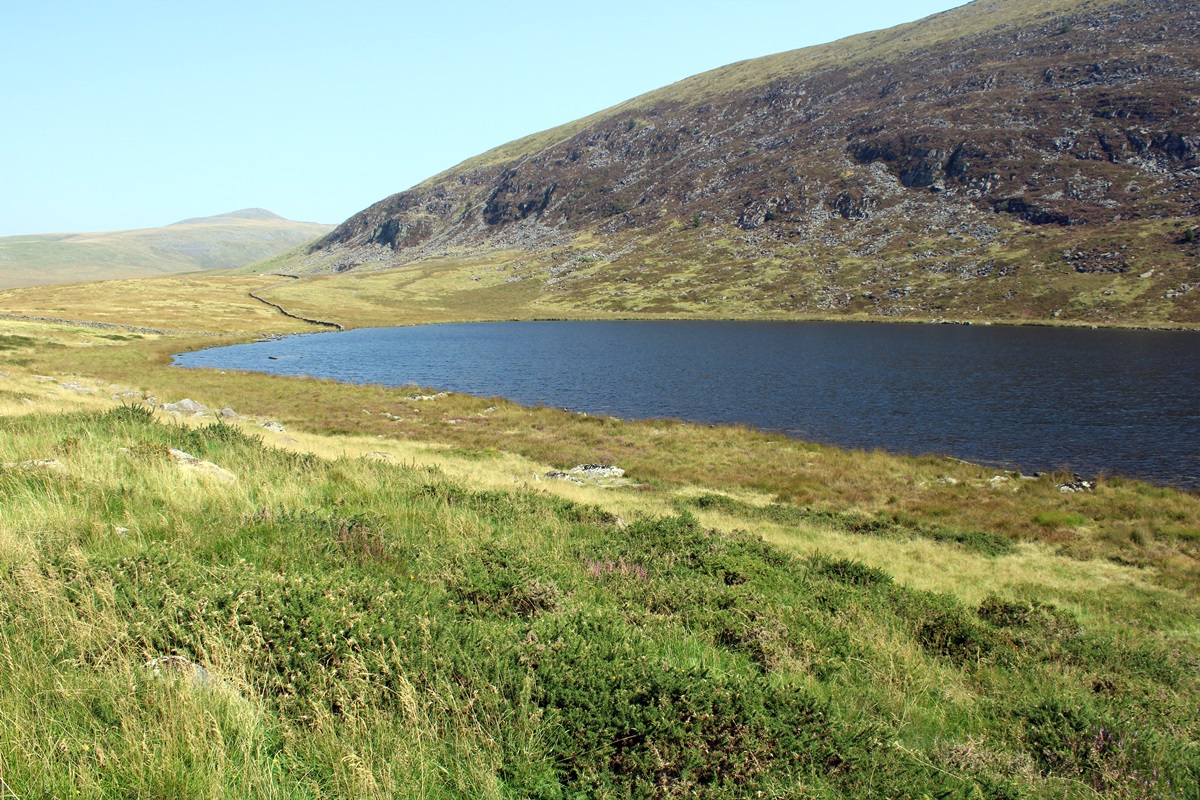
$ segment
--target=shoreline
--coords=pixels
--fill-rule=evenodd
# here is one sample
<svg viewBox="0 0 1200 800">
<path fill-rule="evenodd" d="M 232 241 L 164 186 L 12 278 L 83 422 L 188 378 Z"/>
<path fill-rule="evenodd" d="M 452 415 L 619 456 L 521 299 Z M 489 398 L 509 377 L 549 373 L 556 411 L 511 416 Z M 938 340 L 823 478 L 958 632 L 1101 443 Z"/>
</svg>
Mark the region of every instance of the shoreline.
<svg viewBox="0 0 1200 800">
<path fill-rule="evenodd" d="M 181 356 L 215 348 L 197 342 L 195 347 L 171 353 L 170 366 L 188 370 L 227 370 L 250 374 L 276 377 L 327 380 L 344 386 L 377 387 L 390 391 L 412 389 L 433 392 L 446 392 L 478 400 L 498 398 L 524 409 L 551 408 L 582 417 L 609 417 L 628 423 L 648 424 L 661 421 L 723 429 L 744 429 L 767 436 L 830 447 L 852 453 L 879 451 L 896 457 L 948 459 L 1009 475 L 1071 474 L 1075 480 L 1105 477 L 1141 481 L 1151 485 L 1195 494 L 1200 493 L 1200 483 L 1192 475 L 1178 475 L 1168 478 L 1143 474 L 1112 466 L 1077 466 L 1068 458 L 1057 461 L 1050 457 L 1031 454 L 1028 459 L 993 457 L 968 450 L 951 450 L 937 444 L 928 449 L 912 446 L 839 441 L 836 437 L 814 438 L 811 433 L 789 433 L 790 425 L 768 425 L 751 421 L 723 420 L 716 421 L 698 416 L 657 416 L 617 411 L 611 414 L 600 410 L 580 410 L 556 403 L 545 405 L 512 399 L 507 395 L 486 389 L 456 389 L 432 379 L 427 382 L 390 383 L 379 380 L 350 380 L 319 374 L 294 374 L 263 369 L 245 369 L 235 366 L 204 366 L 177 363 Z M 511 322 L 619 322 L 624 320 L 511 320 Z M 422 327 L 420 324 L 353 329 L 367 332 L 392 328 Z M 273 336 L 236 343 L 262 343 L 283 338 Z M 680 320 L 700 322 L 745 322 L 741 320 Z M 669 322 L 678 320 L 631 320 L 643 322 Z M 307 336 L 311 333 L 296 333 L 285 336 Z M 443 322 L 429 325 L 469 324 Z M 805 320 L 800 322 L 827 322 L 823 320 Z"/>
</svg>

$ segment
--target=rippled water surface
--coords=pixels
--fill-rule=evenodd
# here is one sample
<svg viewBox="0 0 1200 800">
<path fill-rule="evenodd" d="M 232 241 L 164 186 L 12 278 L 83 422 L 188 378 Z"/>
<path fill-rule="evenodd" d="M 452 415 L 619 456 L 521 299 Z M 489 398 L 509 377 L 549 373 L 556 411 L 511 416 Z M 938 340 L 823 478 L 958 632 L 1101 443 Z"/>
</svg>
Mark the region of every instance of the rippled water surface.
<svg viewBox="0 0 1200 800">
<path fill-rule="evenodd" d="M 1031 472 L 1068 466 L 1086 475 L 1109 471 L 1200 490 L 1200 337 L 1199 333 L 1007 327 L 795 322 L 622 321 L 482 323 L 354 330 L 212 349 L 176 357 L 179 365 L 326 377 L 344 381 L 429 387 L 630 418 L 669 417 L 712 423 L 743 423 L 837 446 L 915 453 L 935 452 Z"/>
</svg>

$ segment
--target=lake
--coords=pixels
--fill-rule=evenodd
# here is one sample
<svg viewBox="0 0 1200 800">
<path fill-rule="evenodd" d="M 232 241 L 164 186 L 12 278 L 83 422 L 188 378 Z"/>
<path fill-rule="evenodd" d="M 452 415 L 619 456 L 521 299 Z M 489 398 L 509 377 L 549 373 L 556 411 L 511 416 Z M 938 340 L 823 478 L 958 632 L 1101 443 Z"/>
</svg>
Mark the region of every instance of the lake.
<svg viewBox="0 0 1200 800">
<path fill-rule="evenodd" d="M 1087 476 L 1110 472 L 1200 490 L 1200 332 L 815 322 L 605 321 L 479 323 L 369 329 L 306 335 L 177 355 L 180 366 L 247 370 L 397 386 L 408 384 L 626 418 L 669 417 L 707 423 L 742 423 L 808 440 L 846 447 L 909 453 L 938 453 L 1029 473 L 1068 467 Z"/>
</svg>

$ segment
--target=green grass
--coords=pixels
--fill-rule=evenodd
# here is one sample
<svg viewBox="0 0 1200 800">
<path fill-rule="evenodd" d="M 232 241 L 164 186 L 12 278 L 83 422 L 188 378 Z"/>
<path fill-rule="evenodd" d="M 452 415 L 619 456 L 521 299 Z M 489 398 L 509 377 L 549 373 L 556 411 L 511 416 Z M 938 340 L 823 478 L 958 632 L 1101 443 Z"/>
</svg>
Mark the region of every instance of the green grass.
<svg viewBox="0 0 1200 800">
<path fill-rule="evenodd" d="M 1059 511 L 1050 511 L 1036 514 L 1033 521 L 1039 525 L 1050 528 L 1058 526 L 1071 527 L 1079 526 L 1084 524 L 1088 521 L 1082 514 Z"/>
<path fill-rule="evenodd" d="M 981 531 L 949 529 L 916 521 L 911 515 L 903 513 L 880 513 L 873 515 L 852 511 L 818 510 L 786 504 L 775 503 L 765 506 L 757 506 L 717 494 L 710 493 L 688 498 L 680 505 L 690 505 L 700 509 L 714 509 L 750 520 L 767 520 L 788 525 L 815 524 L 856 535 L 901 538 L 920 537 L 940 542 L 953 543 L 976 553 L 995 556 L 1007 554 L 1013 551 L 1013 539 L 1000 535 Z M 1040 516 L 1034 519 L 1041 524 Z"/>
<path fill-rule="evenodd" d="M 32 346 L 36 343 L 35 340 L 29 337 L 15 334 L 5 334 L 0 336 L 0 351 L 11 350 Z"/>
<path fill-rule="evenodd" d="M 791 513 L 729 506 L 751 523 L 743 534 L 713 531 L 688 512 L 619 520 L 605 509 L 527 490 L 477 490 L 436 470 L 356 458 L 329 459 L 268 447 L 257 435 L 220 423 L 196 428 L 160 423 L 138 408 L 0 418 L 0 462 L 55 454 L 63 470 L 0 470 L 0 776 L 17 797 L 747 797 L 1188 797 L 1200 790 L 1197 755 L 1195 606 L 1167 590 L 1153 590 L 1155 625 L 1135 624 L 1144 600 L 1124 591 L 1080 602 L 1016 595 L 966 603 L 955 593 L 911 590 L 881 567 L 820 552 L 793 555 L 756 537 L 753 516 Z M 185 675 L 157 678 L 141 664 L 169 654 L 203 664 L 211 679 L 200 686 Z M 219 464 L 238 476 L 229 485 L 182 470 L 167 453 L 170 446 Z M 967 548 L 964 557 L 994 561 L 1011 557 Z M 833 527 L 867 524 L 848 516 Z"/>
</svg>

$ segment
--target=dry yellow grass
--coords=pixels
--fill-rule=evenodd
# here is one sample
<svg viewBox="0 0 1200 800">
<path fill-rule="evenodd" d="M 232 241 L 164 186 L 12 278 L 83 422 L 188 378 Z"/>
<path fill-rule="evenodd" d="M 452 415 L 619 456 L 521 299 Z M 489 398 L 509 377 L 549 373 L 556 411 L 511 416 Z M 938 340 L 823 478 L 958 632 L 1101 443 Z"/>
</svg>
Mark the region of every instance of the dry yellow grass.
<svg viewBox="0 0 1200 800">
<path fill-rule="evenodd" d="M 528 319 L 564 315 L 567 308 L 558 306 L 544 294 L 541 274 L 522 264 L 520 254 L 514 251 L 497 251 L 468 257 L 428 259 L 416 265 L 338 275 L 310 276 L 266 290 L 262 296 L 301 316 L 335 321 L 347 327 L 361 327 L 502 319 Z"/>
<path fill-rule="evenodd" d="M 249 296 L 250 292 L 277 284 L 283 279 L 276 276 L 238 276 L 205 274 L 196 276 L 100 282 L 15 289 L 0 292 L 0 307 L 8 314 L 104 323 L 164 330 L 237 334 L 308 332 L 313 326 L 285 317 L 277 310 Z M 0 318 L 0 327 L 7 323 Z"/>
</svg>

